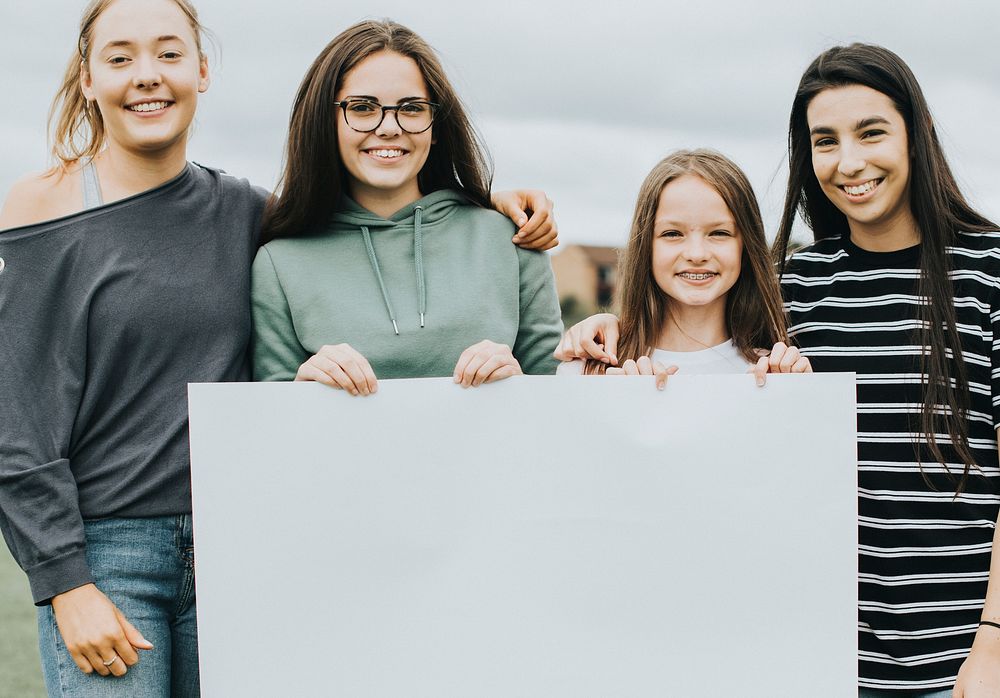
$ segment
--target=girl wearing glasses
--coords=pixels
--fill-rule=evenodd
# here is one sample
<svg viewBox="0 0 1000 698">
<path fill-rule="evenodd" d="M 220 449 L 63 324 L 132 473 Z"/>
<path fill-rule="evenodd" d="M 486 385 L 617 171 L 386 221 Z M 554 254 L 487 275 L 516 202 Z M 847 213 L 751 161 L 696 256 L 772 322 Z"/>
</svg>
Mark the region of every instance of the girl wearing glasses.
<svg viewBox="0 0 1000 698">
<path fill-rule="evenodd" d="M 561 333 L 560 311 L 547 256 L 510 246 L 511 222 L 489 209 L 490 174 L 484 150 L 432 49 L 411 30 L 390 21 L 365 21 L 346 29 L 321 52 L 304 78 L 294 104 L 287 146 L 287 161 L 280 196 L 269 205 L 264 218 L 265 244 L 253 264 L 254 367 L 256 379 L 318 381 L 360 396 L 376 392 L 378 378 L 448 376 L 467 387 L 523 373 L 553 373 L 557 362 L 551 356 Z"/>
<path fill-rule="evenodd" d="M 57 99 L 53 125 L 56 168 L 24 178 L 13 187 L 0 214 L 0 420 L 0 528 L 16 560 L 27 573 L 37 612 L 42 663 L 49 695 L 91 696 L 196 696 L 199 688 L 185 386 L 189 383 L 249 380 L 250 274 L 266 193 L 236 178 L 187 162 L 187 139 L 200 94 L 210 86 L 197 12 L 188 0 L 92 0 L 83 12 L 78 40 Z M 537 245 L 553 244 L 554 228 L 545 224 L 547 210 L 521 231 Z M 507 197 L 508 211 L 524 220 L 519 203 L 530 198 L 544 210 L 544 199 L 524 192 Z M 405 100 L 388 102 L 404 110 L 398 121 L 408 125 L 423 108 Z M 329 124 L 341 116 L 328 96 Z M 507 236 L 507 259 L 521 259 Z M 390 150 L 369 157 L 401 157 L 402 149 Z M 477 201 L 488 204 L 483 188 Z"/>
</svg>

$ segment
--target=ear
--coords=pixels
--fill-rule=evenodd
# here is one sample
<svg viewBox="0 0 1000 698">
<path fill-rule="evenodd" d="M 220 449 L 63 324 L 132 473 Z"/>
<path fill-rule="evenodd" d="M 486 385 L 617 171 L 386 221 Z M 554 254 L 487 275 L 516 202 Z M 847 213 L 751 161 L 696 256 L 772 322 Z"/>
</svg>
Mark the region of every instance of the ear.
<svg viewBox="0 0 1000 698">
<path fill-rule="evenodd" d="M 200 58 L 199 73 L 199 85 L 198 89 L 199 93 L 204 93 L 208 90 L 210 83 L 210 77 L 208 65 L 207 56 L 202 54 Z"/>
<path fill-rule="evenodd" d="M 81 61 L 79 71 L 79 81 L 81 91 L 85 99 L 89 102 L 95 101 L 92 85 L 92 78 L 86 66 L 85 62 Z"/>
</svg>

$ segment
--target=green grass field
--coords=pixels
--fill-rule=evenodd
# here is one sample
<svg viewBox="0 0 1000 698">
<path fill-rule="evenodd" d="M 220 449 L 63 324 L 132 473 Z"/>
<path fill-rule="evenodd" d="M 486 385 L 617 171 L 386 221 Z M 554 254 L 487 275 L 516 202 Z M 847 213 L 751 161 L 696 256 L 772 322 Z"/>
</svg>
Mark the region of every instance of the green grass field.
<svg viewBox="0 0 1000 698">
<path fill-rule="evenodd" d="M 34 607 L 30 596 L 26 577 L 11 557 L 5 545 L 0 544 L 0 698 L 32 698 L 45 696 L 37 645 L 37 633 Z"/>
</svg>

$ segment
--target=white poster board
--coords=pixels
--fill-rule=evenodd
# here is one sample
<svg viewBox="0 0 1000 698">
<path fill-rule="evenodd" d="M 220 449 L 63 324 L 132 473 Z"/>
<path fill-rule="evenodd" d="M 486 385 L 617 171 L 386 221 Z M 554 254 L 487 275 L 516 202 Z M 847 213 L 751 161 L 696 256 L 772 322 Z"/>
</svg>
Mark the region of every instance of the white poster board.
<svg viewBox="0 0 1000 698">
<path fill-rule="evenodd" d="M 359 398 L 315 384 L 220 384 L 189 387 L 202 695 L 472 698 L 848 696 L 856 692 L 856 432 L 854 374 L 770 376 L 766 387 L 757 389 L 751 376 L 674 376 L 662 393 L 647 378 L 521 377 L 466 391 L 445 379 L 382 381 L 375 397 Z"/>
</svg>

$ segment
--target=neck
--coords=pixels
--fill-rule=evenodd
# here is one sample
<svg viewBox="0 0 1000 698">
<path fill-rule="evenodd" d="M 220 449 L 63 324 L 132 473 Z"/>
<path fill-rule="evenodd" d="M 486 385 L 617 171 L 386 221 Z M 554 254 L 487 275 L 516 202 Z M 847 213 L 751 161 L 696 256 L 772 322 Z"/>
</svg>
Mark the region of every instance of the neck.
<svg viewBox="0 0 1000 698">
<path fill-rule="evenodd" d="M 186 166 L 186 148 L 171 148 L 153 153 L 137 153 L 110 145 L 107 149 L 101 152 L 95 159 L 105 204 L 128 197 L 156 187 L 176 177 Z"/>
<path fill-rule="evenodd" d="M 415 179 L 410 184 L 403 188 L 389 191 L 365 186 L 352 181 L 349 187 L 349 192 L 354 201 L 364 208 L 383 218 L 388 218 L 393 214 L 423 197 Z"/>
<path fill-rule="evenodd" d="M 850 237 L 852 242 L 861 249 L 872 252 L 890 252 L 912 247 L 920 243 L 921 239 L 919 229 L 909 206 L 905 206 L 891 216 L 887 220 L 869 224 L 849 220 Z"/>
<path fill-rule="evenodd" d="M 725 322 L 725 297 L 708 306 L 688 306 L 668 307 L 656 347 L 669 351 L 680 352 L 698 351 L 721 344 L 730 338 Z"/>
</svg>

